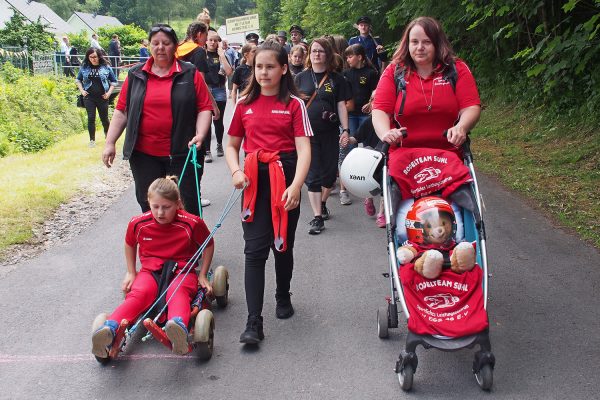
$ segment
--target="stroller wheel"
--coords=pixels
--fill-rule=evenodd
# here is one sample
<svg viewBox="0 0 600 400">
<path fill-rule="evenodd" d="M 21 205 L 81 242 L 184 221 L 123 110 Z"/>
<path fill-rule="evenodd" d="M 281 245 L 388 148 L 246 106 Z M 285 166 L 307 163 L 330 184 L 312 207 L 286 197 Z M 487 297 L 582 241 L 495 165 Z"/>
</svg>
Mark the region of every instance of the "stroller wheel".
<svg viewBox="0 0 600 400">
<path fill-rule="evenodd" d="M 378 334 L 379 338 L 386 338 L 389 336 L 388 327 L 389 327 L 388 308 L 386 307 L 380 307 L 377 311 L 377 326 Z"/>
<path fill-rule="evenodd" d="M 397 372 L 399 382 L 402 390 L 406 391 L 410 391 L 412 387 L 413 381 L 414 371 L 412 366 L 410 365 L 406 365 L 398 374 Z"/>
<path fill-rule="evenodd" d="M 493 370 L 490 364 L 484 364 L 479 371 L 480 372 L 475 373 L 475 377 L 479 386 L 482 390 L 489 391 L 493 384 Z"/>
</svg>

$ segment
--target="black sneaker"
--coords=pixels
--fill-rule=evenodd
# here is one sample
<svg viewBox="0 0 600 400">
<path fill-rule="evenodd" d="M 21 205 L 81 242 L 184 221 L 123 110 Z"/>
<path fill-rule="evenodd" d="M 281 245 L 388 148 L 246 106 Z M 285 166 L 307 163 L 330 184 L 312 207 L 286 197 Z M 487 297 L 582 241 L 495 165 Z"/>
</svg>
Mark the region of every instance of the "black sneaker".
<svg viewBox="0 0 600 400">
<path fill-rule="evenodd" d="M 330 212 L 324 203 L 323 205 L 322 203 L 321 209 L 321 213 L 323 220 L 326 220 L 330 219 Z"/>
<path fill-rule="evenodd" d="M 218 157 L 222 157 L 224 156 L 224 152 L 222 144 L 217 144 L 217 155 Z"/>
<path fill-rule="evenodd" d="M 285 293 L 283 294 L 276 294 L 276 317 L 279 319 L 286 319 L 291 317 L 294 313 L 294 309 L 291 303 L 290 297 L 292 293 Z"/>
<path fill-rule="evenodd" d="M 321 231 L 325 229 L 324 222 L 323 218 L 321 216 L 317 216 L 308 224 L 312 227 L 309 230 L 309 234 L 316 235 L 321 233 Z"/>
<path fill-rule="evenodd" d="M 249 316 L 247 322 L 245 331 L 241 334 L 240 339 L 240 343 L 251 344 L 257 344 L 264 339 L 263 324 L 263 320 L 262 316 Z"/>
</svg>

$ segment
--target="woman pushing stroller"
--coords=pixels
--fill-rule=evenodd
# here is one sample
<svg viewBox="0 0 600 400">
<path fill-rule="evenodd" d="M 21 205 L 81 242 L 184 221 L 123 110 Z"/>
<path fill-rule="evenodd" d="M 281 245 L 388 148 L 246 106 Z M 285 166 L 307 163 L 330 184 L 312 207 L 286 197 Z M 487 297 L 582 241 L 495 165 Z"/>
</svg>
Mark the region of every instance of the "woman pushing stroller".
<svg viewBox="0 0 600 400">
<path fill-rule="evenodd" d="M 459 154 L 461 145 L 465 142 L 468 133 L 478 122 L 481 110 L 479 96 L 474 78 L 465 62 L 456 57 L 438 21 L 429 17 L 419 17 L 408 25 L 390 64 L 383 73 L 377 88 L 372 110 L 373 124 L 377 134 L 381 140 L 390 144 L 390 171 L 394 172 L 394 154 L 398 149 L 397 145 L 408 147 L 438 148 Z M 405 100 L 397 90 L 395 74 L 402 74 L 405 81 Z M 408 136 L 403 140 L 403 132 L 407 132 Z M 441 136 L 447 129 L 447 137 Z M 394 127 L 394 120 L 398 125 Z"/>
<path fill-rule="evenodd" d="M 438 21 L 430 17 L 419 17 L 411 22 L 406 28 L 392 61 L 381 76 L 372 105 L 372 115 L 373 125 L 378 136 L 382 141 L 390 144 L 389 159 L 389 174 L 398 182 L 402 181 L 406 167 L 418 154 L 418 150 L 409 152 L 405 149 L 439 149 L 448 159 L 462 164 L 461 146 L 465 141 L 468 133 L 478 122 L 481 110 L 481 104 L 475 80 L 466 63 L 455 56 L 450 44 Z M 405 200 L 400 204 L 398 218 L 403 219 L 413 202 L 413 198 L 432 193 L 410 193 L 402 196 Z M 406 239 L 403 223 L 398 223 L 398 232 L 402 239 Z M 456 238 L 460 239 L 461 233 L 460 228 Z"/>
</svg>

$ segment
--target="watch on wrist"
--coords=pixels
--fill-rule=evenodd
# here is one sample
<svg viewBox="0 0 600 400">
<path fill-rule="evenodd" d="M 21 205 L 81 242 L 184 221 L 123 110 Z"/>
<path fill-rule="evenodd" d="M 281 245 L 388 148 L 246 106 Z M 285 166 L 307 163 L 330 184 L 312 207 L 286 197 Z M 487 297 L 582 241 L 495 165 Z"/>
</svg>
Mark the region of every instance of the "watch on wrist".
<svg viewBox="0 0 600 400">
<path fill-rule="evenodd" d="M 342 128 L 342 134 L 345 132 L 350 133 L 349 129 L 348 128 L 344 128 L 343 130 Z"/>
</svg>

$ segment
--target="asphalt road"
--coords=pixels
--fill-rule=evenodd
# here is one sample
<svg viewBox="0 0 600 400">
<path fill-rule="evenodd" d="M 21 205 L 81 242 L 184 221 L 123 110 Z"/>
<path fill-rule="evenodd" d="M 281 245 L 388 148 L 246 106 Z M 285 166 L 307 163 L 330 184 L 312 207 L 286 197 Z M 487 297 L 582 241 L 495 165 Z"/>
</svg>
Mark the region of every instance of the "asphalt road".
<svg viewBox="0 0 600 400">
<path fill-rule="evenodd" d="M 231 273 L 230 307 L 215 312 L 216 330 L 214 357 L 205 363 L 192 356 L 173 356 L 160 343 L 134 340 L 119 360 L 105 367 L 98 364 L 90 353 L 91 322 L 99 312 L 111 310 L 123 299 L 118 287 L 124 274 L 123 238 L 128 219 L 139 212 L 131 188 L 103 216 L 73 241 L 54 248 L 0 276 L 0 305 L 3 312 L 0 347 L 0 399 L 133 399 L 144 398 L 267 399 L 387 399 L 410 398 L 447 399 L 591 399 L 600 397 L 600 336 L 598 283 L 600 279 L 600 254 L 595 249 L 554 227 L 544 216 L 528 207 L 523 201 L 485 177 L 479 177 L 485 201 L 491 274 L 489 308 L 492 348 L 497 360 L 492 393 L 482 393 L 470 372 L 474 349 L 451 353 L 418 349 L 419 363 L 411 394 L 401 392 L 393 368 L 407 332 L 404 319 L 385 341 L 376 337 L 376 309 L 384 304 L 389 282 L 380 275 L 387 270 L 385 234 L 363 211 L 359 198 L 350 206 L 340 206 L 336 195 L 330 202 L 332 217 L 321 236 L 308 236 L 309 204 L 304 195 L 296 246 L 296 263 L 292 287 L 295 316 L 288 320 L 277 320 L 274 315 L 274 277 L 272 259 L 267 264 L 267 282 L 264 312 L 266 338 L 256 350 L 247 349 L 237 342 L 245 324 L 246 311 L 243 284 L 242 228 L 236 212 L 231 213 L 217 233 L 214 266 L 224 264 Z M 219 158 L 207 168 L 203 183 L 204 193 L 214 204 L 204 210 L 208 226 L 213 226 L 231 189 L 224 159 Z"/>
</svg>

